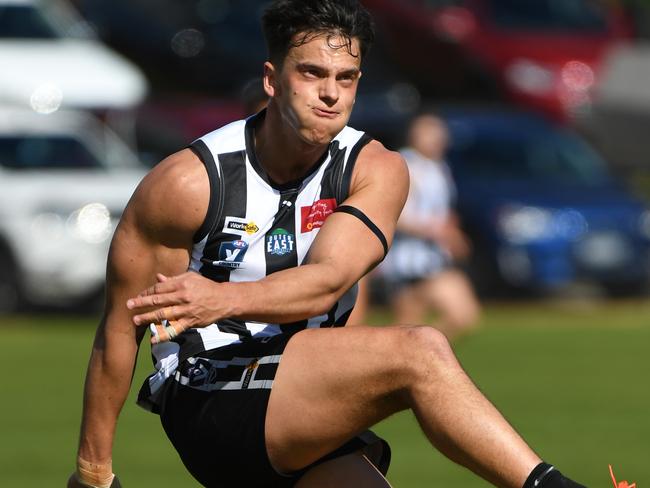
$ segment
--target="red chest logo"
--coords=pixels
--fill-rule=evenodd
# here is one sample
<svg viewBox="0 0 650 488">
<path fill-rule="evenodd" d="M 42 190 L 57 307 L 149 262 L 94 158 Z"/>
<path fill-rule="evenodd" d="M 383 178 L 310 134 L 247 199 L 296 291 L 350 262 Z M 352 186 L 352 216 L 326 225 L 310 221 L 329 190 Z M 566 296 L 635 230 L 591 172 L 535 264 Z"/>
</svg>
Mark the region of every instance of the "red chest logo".
<svg viewBox="0 0 650 488">
<path fill-rule="evenodd" d="M 310 206 L 301 207 L 301 233 L 311 232 L 312 230 L 321 228 L 328 216 L 332 214 L 337 205 L 334 197 L 329 199 L 322 199 L 315 202 Z"/>
</svg>

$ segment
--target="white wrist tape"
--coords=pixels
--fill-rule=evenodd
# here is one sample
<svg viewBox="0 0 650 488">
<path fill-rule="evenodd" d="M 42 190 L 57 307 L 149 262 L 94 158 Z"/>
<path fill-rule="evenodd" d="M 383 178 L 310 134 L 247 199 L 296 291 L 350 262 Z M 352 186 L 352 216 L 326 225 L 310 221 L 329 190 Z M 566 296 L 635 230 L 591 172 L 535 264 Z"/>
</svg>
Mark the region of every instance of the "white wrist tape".
<svg viewBox="0 0 650 488">
<path fill-rule="evenodd" d="M 76 474 L 79 482 L 89 488 L 110 488 L 111 485 L 115 476 L 112 471 L 112 461 L 106 464 L 101 464 L 91 463 L 79 457 L 77 460 L 77 470 Z"/>
</svg>

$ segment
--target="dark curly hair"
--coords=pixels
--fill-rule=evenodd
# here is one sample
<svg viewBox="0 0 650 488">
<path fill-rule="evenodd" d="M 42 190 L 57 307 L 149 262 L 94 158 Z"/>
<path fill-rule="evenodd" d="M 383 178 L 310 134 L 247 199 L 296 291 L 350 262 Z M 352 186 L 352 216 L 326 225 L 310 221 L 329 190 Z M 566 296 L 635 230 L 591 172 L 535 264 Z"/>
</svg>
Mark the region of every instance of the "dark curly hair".
<svg viewBox="0 0 650 488">
<path fill-rule="evenodd" d="M 281 67 L 284 60 L 290 48 L 299 46 L 322 34 L 327 35 L 330 43 L 335 36 L 342 36 L 345 40 L 345 46 L 350 54 L 355 55 L 352 51 L 352 40 L 357 37 L 360 47 L 360 55 L 363 60 L 374 40 L 374 29 L 372 19 L 367 10 L 356 0 L 276 0 L 266 9 L 262 18 L 262 26 L 267 45 L 269 58 L 274 63 Z M 339 45 L 331 44 L 335 47 L 344 47 Z"/>
</svg>

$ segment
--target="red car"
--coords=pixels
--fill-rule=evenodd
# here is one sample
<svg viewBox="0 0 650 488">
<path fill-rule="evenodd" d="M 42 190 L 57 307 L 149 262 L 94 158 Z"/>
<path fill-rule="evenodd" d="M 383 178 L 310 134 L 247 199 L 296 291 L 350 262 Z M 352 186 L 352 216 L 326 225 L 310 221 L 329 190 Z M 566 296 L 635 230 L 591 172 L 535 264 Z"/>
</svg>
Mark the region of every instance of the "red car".
<svg viewBox="0 0 650 488">
<path fill-rule="evenodd" d="M 632 36 L 632 27 L 621 6 L 614 1 L 600 0 L 363 0 L 385 37 L 384 41 L 398 64 L 418 80 L 423 91 L 432 95 L 454 97 L 494 94 L 511 101 L 543 112 L 563 121 L 588 107 L 608 50 L 619 43 L 628 41 Z"/>
</svg>

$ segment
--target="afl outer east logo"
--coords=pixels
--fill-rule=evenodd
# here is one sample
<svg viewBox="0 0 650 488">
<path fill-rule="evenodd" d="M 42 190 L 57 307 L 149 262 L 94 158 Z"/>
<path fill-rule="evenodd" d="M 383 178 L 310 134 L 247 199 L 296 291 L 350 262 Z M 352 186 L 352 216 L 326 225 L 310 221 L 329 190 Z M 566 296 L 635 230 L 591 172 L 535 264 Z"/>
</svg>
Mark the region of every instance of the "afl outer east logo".
<svg viewBox="0 0 650 488">
<path fill-rule="evenodd" d="M 284 229 L 282 227 L 274 230 L 271 234 L 267 236 L 266 249 L 267 254 L 282 256 L 293 251 L 295 245 L 294 236 Z"/>
</svg>

